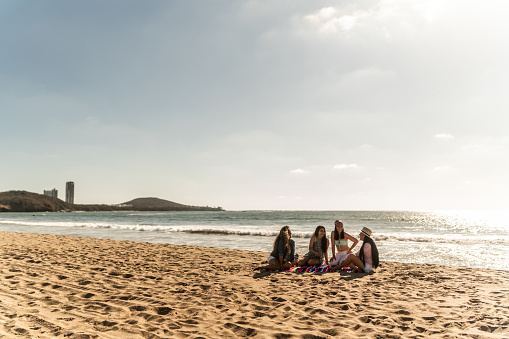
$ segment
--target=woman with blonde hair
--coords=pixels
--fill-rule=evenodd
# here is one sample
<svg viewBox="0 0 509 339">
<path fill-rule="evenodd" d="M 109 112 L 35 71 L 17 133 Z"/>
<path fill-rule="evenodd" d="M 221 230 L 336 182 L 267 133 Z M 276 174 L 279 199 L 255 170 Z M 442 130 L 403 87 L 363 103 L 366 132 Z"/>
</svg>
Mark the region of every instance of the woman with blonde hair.
<svg viewBox="0 0 509 339">
<path fill-rule="evenodd" d="M 294 263 L 295 249 L 295 241 L 291 237 L 291 232 L 289 226 L 283 226 L 274 241 L 272 251 L 268 257 L 268 265 L 255 268 L 257 269 L 276 270 L 286 270 L 290 268 Z"/>
</svg>

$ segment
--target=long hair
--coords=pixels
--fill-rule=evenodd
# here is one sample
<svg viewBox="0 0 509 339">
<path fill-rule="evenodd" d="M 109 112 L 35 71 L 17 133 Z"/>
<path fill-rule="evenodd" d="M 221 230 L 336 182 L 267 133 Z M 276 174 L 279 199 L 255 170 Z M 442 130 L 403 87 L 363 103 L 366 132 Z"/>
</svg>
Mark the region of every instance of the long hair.
<svg viewBox="0 0 509 339">
<path fill-rule="evenodd" d="M 365 235 L 363 243 L 360 249 L 359 258 L 363 263 L 365 263 L 364 258 L 364 253 L 363 249 L 365 244 L 368 243 L 371 245 L 372 256 L 373 264 L 373 268 L 377 268 L 379 264 L 379 253 L 377 248 L 374 242 L 370 237 Z"/>
<path fill-rule="evenodd" d="M 283 226 L 280 231 L 279 233 L 276 237 L 274 241 L 273 248 L 273 252 L 277 252 L 278 250 L 278 246 L 279 240 L 282 240 L 284 244 L 285 253 L 288 254 L 291 250 L 289 243 L 290 236 L 289 233 L 289 226 Z"/>
<path fill-rule="evenodd" d="M 337 223 L 341 223 L 339 224 L 343 225 L 343 222 L 340 220 L 336 220 L 334 224 L 334 238 L 335 240 L 344 239 L 345 237 L 344 227 L 341 232 L 341 233 L 338 232 L 336 226 Z"/>
<path fill-rule="evenodd" d="M 321 247 L 323 252 L 325 253 L 327 250 L 327 239 L 325 229 L 325 227 L 321 225 L 319 225 L 315 230 L 314 234 L 316 238 L 316 240 L 318 240 L 318 236 L 320 229 L 324 229 L 325 234 L 322 239 L 322 245 Z"/>
</svg>

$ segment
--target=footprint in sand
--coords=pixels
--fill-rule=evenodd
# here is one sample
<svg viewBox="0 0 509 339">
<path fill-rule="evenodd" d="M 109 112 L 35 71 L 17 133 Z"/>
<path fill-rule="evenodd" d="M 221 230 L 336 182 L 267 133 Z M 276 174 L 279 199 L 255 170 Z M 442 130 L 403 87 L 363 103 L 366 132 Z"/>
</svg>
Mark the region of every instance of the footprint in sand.
<svg viewBox="0 0 509 339">
<path fill-rule="evenodd" d="M 399 310 L 395 312 L 395 314 L 408 315 L 410 315 L 410 312 L 405 310 Z"/>
<path fill-rule="evenodd" d="M 373 319 L 369 316 L 362 316 L 364 317 L 360 317 L 359 320 L 364 323 L 370 323 L 372 320 Z"/>
<path fill-rule="evenodd" d="M 132 306 L 128 308 L 132 311 L 137 311 L 139 312 L 147 310 L 145 306 L 135 305 L 136 306 Z"/>
<path fill-rule="evenodd" d="M 496 331 L 499 327 L 497 326 L 493 326 L 483 325 L 479 327 L 480 330 L 485 332 L 492 333 Z"/>
<path fill-rule="evenodd" d="M 249 337 L 254 336 L 258 333 L 255 329 L 251 328 L 245 328 L 236 324 L 232 323 L 227 323 L 223 326 L 233 331 L 237 336 L 242 337 Z"/>
<path fill-rule="evenodd" d="M 317 314 L 326 314 L 327 312 L 326 310 L 317 308 L 306 308 L 305 311 L 306 312 L 312 315 Z"/>
<path fill-rule="evenodd" d="M 423 333 L 427 331 L 425 328 L 421 327 L 415 327 L 415 331 L 419 333 Z"/>
<path fill-rule="evenodd" d="M 333 337 L 335 337 L 339 336 L 339 331 L 333 328 L 328 329 L 322 330 L 319 331 L 325 334 L 329 335 Z"/>
<path fill-rule="evenodd" d="M 166 315 L 170 313 L 173 309 L 172 309 L 168 307 L 159 307 L 155 309 L 157 310 L 156 311 L 158 315 Z"/>
<path fill-rule="evenodd" d="M 282 333 L 277 333 L 273 334 L 273 337 L 277 339 L 286 339 L 294 337 L 292 334 Z"/>
<path fill-rule="evenodd" d="M 126 296 L 120 296 L 119 298 L 120 300 L 124 300 L 124 301 L 137 299 L 137 298 L 133 296 L 128 295 Z"/>
</svg>

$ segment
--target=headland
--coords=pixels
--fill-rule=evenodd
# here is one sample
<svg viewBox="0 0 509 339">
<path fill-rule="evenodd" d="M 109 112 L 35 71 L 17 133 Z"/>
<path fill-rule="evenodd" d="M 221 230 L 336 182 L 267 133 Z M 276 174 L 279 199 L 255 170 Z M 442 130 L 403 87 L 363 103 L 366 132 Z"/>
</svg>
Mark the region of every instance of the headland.
<svg viewBox="0 0 509 339">
<path fill-rule="evenodd" d="M 222 207 L 215 207 L 193 206 L 181 204 L 166 200 L 157 198 L 139 198 L 122 203 L 110 205 L 104 204 L 71 204 L 54 197 L 44 195 L 25 191 L 10 191 L 6 192 L 0 192 L 0 212 L 77 212 L 120 211 L 223 211 Z"/>
</svg>

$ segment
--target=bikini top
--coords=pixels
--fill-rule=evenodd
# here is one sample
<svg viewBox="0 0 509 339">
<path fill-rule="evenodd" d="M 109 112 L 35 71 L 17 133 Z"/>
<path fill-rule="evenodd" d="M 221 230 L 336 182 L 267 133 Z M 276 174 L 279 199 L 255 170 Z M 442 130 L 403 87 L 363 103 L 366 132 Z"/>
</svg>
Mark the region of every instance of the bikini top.
<svg viewBox="0 0 509 339">
<path fill-rule="evenodd" d="M 346 239 L 342 239 L 344 240 L 335 240 L 335 244 L 339 246 L 348 246 L 348 240 Z"/>
</svg>

